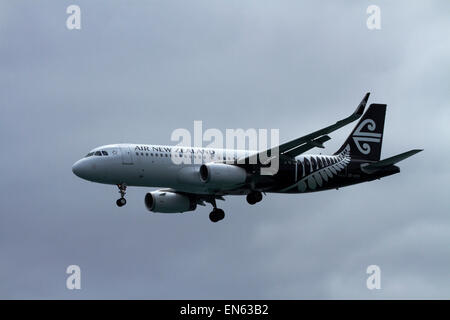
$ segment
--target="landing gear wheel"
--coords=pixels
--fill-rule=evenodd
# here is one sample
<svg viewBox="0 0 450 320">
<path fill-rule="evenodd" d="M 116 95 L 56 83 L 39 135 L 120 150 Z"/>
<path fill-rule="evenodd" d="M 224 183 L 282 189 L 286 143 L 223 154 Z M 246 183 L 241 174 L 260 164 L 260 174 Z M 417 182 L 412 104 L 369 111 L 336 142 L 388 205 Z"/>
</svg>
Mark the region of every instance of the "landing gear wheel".
<svg viewBox="0 0 450 320">
<path fill-rule="evenodd" d="M 124 198 L 119 198 L 116 202 L 117 206 L 120 207 L 124 206 L 126 203 L 126 199 Z"/>
<path fill-rule="evenodd" d="M 262 193 L 260 192 L 252 192 L 247 195 L 246 199 L 249 204 L 253 205 L 262 200 Z"/>
<path fill-rule="evenodd" d="M 224 211 L 221 209 L 215 208 L 209 215 L 210 220 L 215 223 L 216 222 L 220 221 L 220 220 L 224 219 L 225 215 Z"/>
<path fill-rule="evenodd" d="M 121 196 L 116 202 L 117 206 L 120 207 L 124 206 L 126 203 L 126 199 L 124 197 L 126 193 L 126 184 L 124 183 L 117 185 L 119 189 L 120 196 Z"/>
</svg>

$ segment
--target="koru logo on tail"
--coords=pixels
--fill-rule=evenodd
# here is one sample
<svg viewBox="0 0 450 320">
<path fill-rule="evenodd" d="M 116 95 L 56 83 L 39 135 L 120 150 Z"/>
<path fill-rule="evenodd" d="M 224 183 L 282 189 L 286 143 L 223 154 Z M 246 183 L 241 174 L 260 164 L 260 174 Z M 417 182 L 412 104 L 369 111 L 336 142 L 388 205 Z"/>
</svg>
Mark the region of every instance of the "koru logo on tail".
<svg viewBox="0 0 450 320">
<path fill-rule="evenodd" d="M 382 134 L 374 132 L 376 128 L 376 123 L 371 119 L 367 119 L 363 121 L 356 129 L 353 135 L 353 139 L 358 149 L 361 153 L 366 155 L 370 153 L 371 149 L 370 145 L 366 142 L 380 143 L 381 141 Z M 368 130 L 372 132 L 362 131 L 366 125 Z M 363 142 L 362 144 L 361 146 L 361 142 Z"/>
</svg>

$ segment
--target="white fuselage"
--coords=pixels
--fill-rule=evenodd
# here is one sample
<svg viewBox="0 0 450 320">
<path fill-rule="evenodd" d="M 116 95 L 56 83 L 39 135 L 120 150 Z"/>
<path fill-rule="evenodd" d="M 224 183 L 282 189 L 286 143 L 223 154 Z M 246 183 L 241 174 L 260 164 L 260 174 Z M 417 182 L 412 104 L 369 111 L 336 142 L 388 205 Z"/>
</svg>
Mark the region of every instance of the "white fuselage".
<svg viewBox="0 0 450 320">
<path fill-rule="evenodd" d="M 242 158 L 256 153 L 256 151 L 224 149 L 183 147 L 177 146 L 148 145 L 140 144 L 115 144 L 98 147 L 94 149 L 85 157 L 77 161 L 73 166 L 72 170 L 78 176 L 86 180 L 100 183 L 117 185 L 122 184 L 129 186 L 137 186 L 169 188 L 190 193 L 203 194 L 246 194 L 249 190 L 236 188 L 232 189 L 222 188 L 212 188 L 199 179 L 199 169 L 202 164 L 214 162 L 223 163 L 232 163 Z M 312 157 L 328 158 L 328 160 L 337 156 L 311 155 L 299 155 L 294 160 L 301 162 Z M 304 172 L 299 172 L 300 176 L 305 176 Z M 315 171 L 312 166 L 309 172 Z M 293 176 L 297 176 L 297 172 L 293 172 Z"/>
<path fill-rule="evenodd" d="M 100 183 L 117 185 L 123 183 L 129 186 L 139 186 L 173 188 L 182 191 L 198 193 L 211 193 L 200 180 L 198 176 L 198 169 L 203 163 L 216 162 L 230 162 L 253 153 L 248 151 L 206 148 L 135 144 L 116 144 L 99 147 L 92 150 L 86 157 L 81 159 L 74 164 L 72 170 L 78 176 L 87 180 Z"/>
</svg>

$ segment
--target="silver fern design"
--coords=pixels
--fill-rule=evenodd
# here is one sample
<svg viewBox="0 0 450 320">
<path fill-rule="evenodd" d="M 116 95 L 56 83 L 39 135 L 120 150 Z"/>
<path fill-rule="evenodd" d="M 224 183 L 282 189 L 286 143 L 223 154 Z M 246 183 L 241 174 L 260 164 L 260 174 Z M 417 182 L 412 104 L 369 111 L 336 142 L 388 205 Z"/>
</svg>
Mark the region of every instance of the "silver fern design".
<svg viewBox="0 0 450 320">
<path fill-rule="evenodd" d="M 317 164 L 316 167 L 313 167 L 313 162 L 311 161 L 311 157 L 305 156 L 304 159 L 306 159 L 309 164 L 311 173 L 305 176 L 296 183 L 280 191 L 286 191 L 291 189 L 297 186 L 298 192 L 304 192 L 308 190 L 314 190 L 318 187 L 321 187 L 340 172 L 349 164 L 351 160 L 350 153 L 350 145 L 346 144 L 348 145 L 343 149 L 341 153 L 335 156 L 319 156 L 326 161 L 321 161 L 328 164 L 322 168 L 319 168 Z M 302 163 L 306 164 L 306 160 Z"/>
</svg>

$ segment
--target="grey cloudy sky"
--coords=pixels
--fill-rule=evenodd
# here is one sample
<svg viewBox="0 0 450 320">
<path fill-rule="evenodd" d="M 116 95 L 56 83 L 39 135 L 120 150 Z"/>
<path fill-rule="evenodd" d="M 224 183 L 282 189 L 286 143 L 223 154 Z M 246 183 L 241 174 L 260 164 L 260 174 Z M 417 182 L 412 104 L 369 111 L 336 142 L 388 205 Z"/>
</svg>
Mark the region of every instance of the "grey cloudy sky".
<svg viewBox="0 0 450 320">
<path fill-rule="evenodd" d="M 450 298 L 449 130 L 450 1 L 263 1 L 259 0 L 147 1 L 39 1 L 0 1 L 0 99 L 1 103 L 0 136 L 3 151 L 0 212 L 0 298 L 290 298 Z M 352 112 L 366 91 L 373 92 L 370 101 L 388 104 L 382 157 L 386 157 L 417 147 L 425 151 L 401 163 L 402 173 L 379 181 L 321 193 L 301 195 L 268 195 L 259 205 L 249 206 L 242 197 L 230 197 L 222 206 L 228 217 L 216 225 L 208 220 L 209 207 L 181 215 L 150 214 L 142 202 L 148 188 L 129 188 L 127 207 L 116 208 L 117 188 L 83 181 L 72 174 L 71 165 L 97 145 L 122 142 L 170 144 L 170 133 L 177 128 L 193 129 L 193 120 L 203 120 L 205 128 L 279 128 L 281 141 L 294 138 L 331 123 Z M 68 291 L 65 286 L 67 265 L 78 264 L 82 271 L 82 290 Z M 82 9 L 82 30 L 66 30 L 66 7 L 77 3 Z M 381 6 L 381 31 L 371 31 L 366 28 L 366 7 L 372 3 Z M 380 265 L 382 290 L 366 289 L 366 267 L 372 264 Z M 334 153 L 351 130 L 352 125 L 334 133 L 324 152 Z"/>
</svg>

